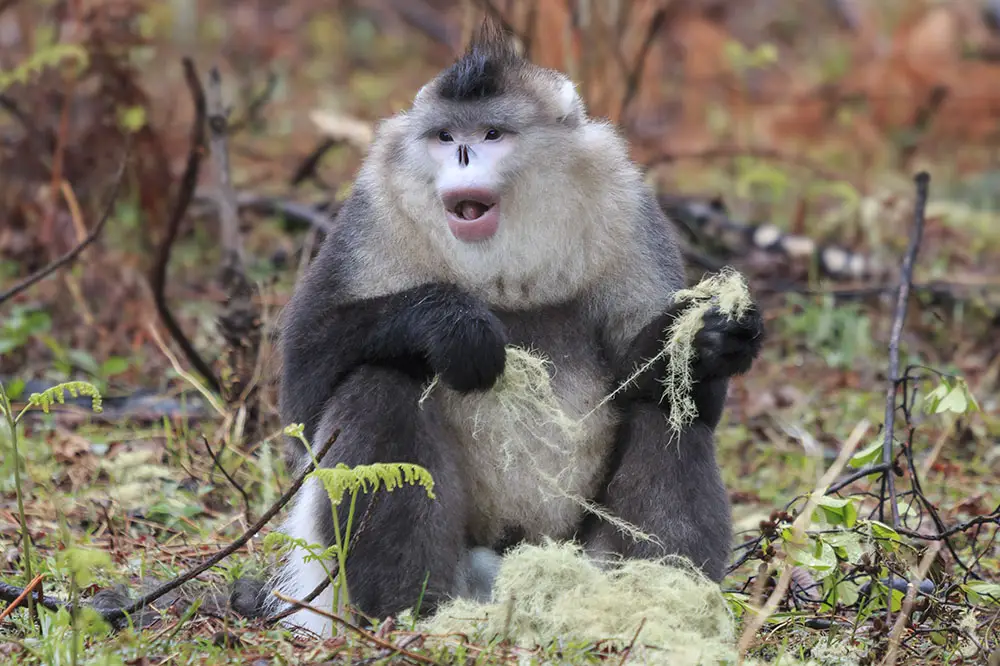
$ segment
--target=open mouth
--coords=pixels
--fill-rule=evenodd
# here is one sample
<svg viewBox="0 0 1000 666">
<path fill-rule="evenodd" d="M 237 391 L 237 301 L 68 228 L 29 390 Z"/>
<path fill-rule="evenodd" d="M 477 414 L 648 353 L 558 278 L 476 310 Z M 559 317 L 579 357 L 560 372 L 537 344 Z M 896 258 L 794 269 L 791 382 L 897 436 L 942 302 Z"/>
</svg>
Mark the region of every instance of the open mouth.
<svg viewBox="0 0 1000 666">
<path fill-rule="evenodd" d="M 445 206 L 450 230 L 457 239 L 464 242 L 479 242 L 492 237 L 497 231 L 499 224 L 499 202 L 491 192 L 483 189 L 461 189 L 442 193 L 442 200 Z"/>
<path fill-rule="evenodd" d="M 488 204 L 480 201 L 470 200 L 462 200 L 450 211 L 462 220 L 471 222 L 480 218 L 496 205 L 494 204 Z"/>
</svg>

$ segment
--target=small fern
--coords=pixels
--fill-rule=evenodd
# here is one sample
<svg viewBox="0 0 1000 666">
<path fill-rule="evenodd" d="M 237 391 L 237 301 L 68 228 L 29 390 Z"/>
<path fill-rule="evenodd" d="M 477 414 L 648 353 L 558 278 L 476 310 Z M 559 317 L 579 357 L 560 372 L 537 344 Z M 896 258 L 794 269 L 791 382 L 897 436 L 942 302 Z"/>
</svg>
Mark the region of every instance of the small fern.
<svg viewBox="0 0 1000 666">
<path fill-rule="evenodd" d="M 25 61 L 17 65 L 12 71 L 0 71 L 0 93 L 15 83 L 28 83 L 32 76 L 39 74 L 45 69 L 56 66 L 65 60 L 75 60 L 78 64 L 78 72 L 83 70 L 89 63 L 89 57 L 86 51 L 81 46 L 74 44 L 59 43 L 42 48 L 29 56 Z"/>
<path fill-rule="evenodd" d="M 18 425 L 25 414 L 33 407 L 39 407 L 47 414 L 54 403 L 65 404 L 65 393 L 69 392 L 73 397 L 88 396 L 92 397 L 92 410 L 98 413 L 102 411 L 102 401 L 101 394 L 95 386 L 86 382 L 74 381 L 54 386 L 41 393 L 33 393 L 19 413 L 15 414 L 5 386 L 0 382 L 0 416 L 6 421 L 14 460 L 14 477 L 17 499 L 18 513 L 22 539 L 22 559 L 24 563 L 26 581 L 33 579 L 31 543 L 28 533 L 27 515 L 25 511 L 23 485 L 20 473 L 22 462 L 18 440 Z M 28 595 L 29 612 L 33 620 L 37 621 L 37 613 L 33 595 Z M 81 565 L 85 568 L 91 567 L 95 561 L 87 560 Z M 74 556 L 79 561 L 80 554 Z M 74 633 L 76 626 L 74 617 Z"/>
<path fill-rule="evenodd" d="M 345 493 L 350 492 L 354 497 L 360 489 L 366 493 L 378 490 L 380 485 L 384 485 L 386 491 L 391 492 L 405 483 L 424 487 L 429 497 L 435 499 L 433 491 L 434 482 L 429 472 L 420 466 L 408 463 L 378 463 L 367 465 L 361 465 L 351 468 L 341 462 L 334 467 L 315 470 L 309 475 L 318 479 L 323 485 L 333 504 L 339 505 Z"/>
<path fill-rule="evenodd" d="M 90 383 L 79 381 L 71 381 L 54 386 L 41 393 L 34 393 L 29 396 L 28 405 L 40 407 L 46 415 L 54 403 L 65 404 L 65 393 L 69 392 L 72 397 L 88 396 L 92 398 L 92 410 L 96 413 L 102 413 L 102 397 L 98 389 Z"/>
<path fill-rule="evenodd" d="M 297 539 L 275 532 L 268 535 L 264 542 L 266 547 L 282 544 L 303 549 L 307 554 L 303 561 L 319 561 L 332 583 L 334 592 L 333 607 L 335 613 L 340 606 L 340 596 L 343 591 L 344 607 L 350 604 L 347 586 L 346 563 L 358 495 L 362 492 L 366 494 L 383 488 L 388 493 L 406 484 L 423 487 L 430 499 L 437 499 L 433 492 L 434 481 L 429 471 L 421 466 L 410 463 L 376 463 L 351 467 L 341 462 L 331 468 L 322 468 L 305 435 L 303 424 L 290 424 L 283 429 L 284 434 L 301 441 L 316 468 L 306 476 L 306 481 L 313 480 L 321 484 L 331 501 L 335 543 L 326 549 L 317 544 L 307 544 L 304 539 Z M 338 508 L 348 492 L 350 500 L 346 527 L 341 529 Z M 337 574 L 335 578 L 324 563 L 332 557 L 337 559 Z"/>
</svg>

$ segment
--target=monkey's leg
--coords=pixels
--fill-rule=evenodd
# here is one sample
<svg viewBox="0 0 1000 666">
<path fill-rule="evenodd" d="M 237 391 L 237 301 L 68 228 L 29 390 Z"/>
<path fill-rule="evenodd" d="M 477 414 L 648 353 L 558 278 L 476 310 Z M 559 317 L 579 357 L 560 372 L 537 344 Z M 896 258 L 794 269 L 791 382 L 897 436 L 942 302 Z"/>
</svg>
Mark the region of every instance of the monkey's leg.
<svg viewBox="0 0 1000 666">
<path fill-rule="evenodd" d="M 337 427 L 341 429 L 337 442 L 322 464 L 326 468 L 342 462 L 351 468 L 360 464 L 409 462 L 427 468 L 434 480 L 435 499 L 430 499 L 423 487 L 406 484 L 388 493 L 384 488 L 358 495 L 345 565 L 351 605 L 369 617 L 381 618 L 417 605 L 426 576 L 427 585 L 420 610 L 430 610 L 442 597 L 452 593 L 456 569 L 463 552 L 466 521 L 466 502 L 459 457 L 461 451 L 430 402 L 418 405 L 423 386 L 409 376 L 385 367 L 361 366 L 339 386 L 316 433 L 319 442 Z M 304 486 L 283 530 L 292 537 L 320 543 L 325 547 L 336 543 L 330 500 L 321 486 L 312 482 Z M 298 548 L 278 576 L 277 588 L 290 597 L 301 599 L 328 577 L 319 562 L 302 562 L 303 551 Z M 330 635 L 330 621 L 308 611 L 300 611 L 288 618 L 289 623 L 303 626 L 322 635 Z M 311 603 L 321 608 L 331 608 L 333 601 L 332 585 Z M 345 496 L 337 513 L 342 534 L 348 522 L 349 496 Z M 326 565 L 335 575 L 336 561 Z"/>
<path fill-rule="evenodd" d="M 677 554 L 687 557 L 717 583 L 723 578 L 730 552 L 731 530 L 731 508 L 715 455 L 713 428 L 721 407 L 713 404 L 701 414 L 712 413 L 713 421 L 697 418 L 677 435 L 667 424 L 664 411 L 652 402 L 637 402 L 628 406 L 603 496 L 598 499 L 608 511 L 656 538 L 660 545 L 618 533 L 616 526 L 593 519 L 585 529 L 583 539 L 586 549 L 595 555 L 614 554 L 637 558 L 658 558 L 668 554 Z M 706 402 L 721 403 L 725 395 L 725 382 L 719 382 L 711 390 L 712 396 L 700 396 Z"/>
</svg>

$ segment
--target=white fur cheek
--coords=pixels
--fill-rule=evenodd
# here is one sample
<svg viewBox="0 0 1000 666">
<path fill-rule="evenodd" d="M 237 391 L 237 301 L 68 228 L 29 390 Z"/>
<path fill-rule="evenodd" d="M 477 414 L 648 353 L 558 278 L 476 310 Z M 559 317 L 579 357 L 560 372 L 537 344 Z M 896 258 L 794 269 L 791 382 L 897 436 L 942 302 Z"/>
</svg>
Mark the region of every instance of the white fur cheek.
<svg viewBox="0 0 1000 666">
<path fill-rule="evenodd" d="M 296 547 L 291 550 L 272 581 L 273 589 L 293 599 L 302 600 L 329 577 L 320 562 L 314 561 L 304 562 L 305 551 Z M 311 544 L 323 542 L 316 525 L 316 505 L 325 492 L 318 480 L 314 478 L 306 481 L 303 485 L 288 517 L 279 531 L 295 539 L 302 539 Z M 302 628 L 325 638 L 333 636 L 332 620 L 303 609 L 283 619 L 281 623 L 290 628 Z M 309 605 L 326 610 L 333 608 L 333 587 L 330 583 Z M 272 613 L 282 610 L 288 605 L 273 596 L 270 604 Z M 333 570 L 335 563 L 328 562 L 327 567 Z"/>
</svg>

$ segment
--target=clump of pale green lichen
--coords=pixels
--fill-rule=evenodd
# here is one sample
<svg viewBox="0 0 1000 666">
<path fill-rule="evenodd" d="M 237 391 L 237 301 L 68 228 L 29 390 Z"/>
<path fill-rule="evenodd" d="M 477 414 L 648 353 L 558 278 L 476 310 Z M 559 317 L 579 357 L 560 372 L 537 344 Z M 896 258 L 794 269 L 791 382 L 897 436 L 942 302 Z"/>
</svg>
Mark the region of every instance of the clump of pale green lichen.
<svg viewBox="0 0 1000 666">
<path fill-rule="evenodd" d="M 542 546 L 523 545 L 506 554 L 497 577 L 492 601 L 483 604 L 461 598 L 443 606 L 418 629 L 433 634 L 462 633 L 479 642 L 502 637 L 521 647 L 545 646 L 553 641 L 610 644 L 622 649 L 631 644 L 630 663 L 671 664 L 677 666 L 715 665 L 735 659 L 735 631 L 733 618 L 718 586 L 680 558 L 659 561 L 625 560 L 599 563 L 582 552 L 578 545 L 549 543 Z"/>
</svg>

